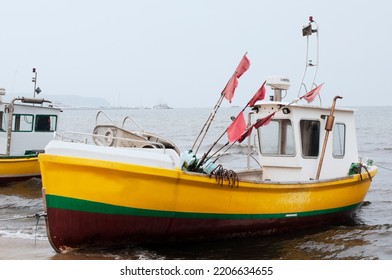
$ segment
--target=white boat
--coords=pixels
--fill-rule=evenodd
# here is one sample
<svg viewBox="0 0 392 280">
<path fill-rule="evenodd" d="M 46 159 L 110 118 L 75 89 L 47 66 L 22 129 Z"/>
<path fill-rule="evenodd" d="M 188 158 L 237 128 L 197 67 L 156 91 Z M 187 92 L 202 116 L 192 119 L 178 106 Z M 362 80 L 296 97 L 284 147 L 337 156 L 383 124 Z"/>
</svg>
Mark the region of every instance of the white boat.
<svg viewBox="0 0 392 280">
<path fill-rule="evenodd" d="M 13 99 L 8 103 L 0 102 L 0 182 L 6 182 L 24 180 L 34 177 L 41 177 L 40 169 L 38 161 L 38 154 L 44 151 L 45 146 L 54 138 L 54 134 L 57 130 L 58 120 L 61 109 L 53 107 L 50 101 L 43 99 L 22 97 Z M 1 95 L 5 95 L 5 89 L 1 89 Z"/>
<path fill-rule="evenodd" d="M 164 103 L 160 103 L 158 104 L 153 106 L 153 109 L 171 109 L 173 108 L 167 105 L 169 104 Z"/>
</svg>

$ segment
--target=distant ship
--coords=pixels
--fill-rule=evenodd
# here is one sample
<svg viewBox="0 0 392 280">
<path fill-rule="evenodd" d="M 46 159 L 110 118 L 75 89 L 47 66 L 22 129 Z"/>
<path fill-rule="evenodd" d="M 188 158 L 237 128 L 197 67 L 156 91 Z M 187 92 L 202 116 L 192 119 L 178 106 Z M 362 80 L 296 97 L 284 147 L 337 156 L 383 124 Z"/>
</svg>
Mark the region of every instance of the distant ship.
<svg viewBox="0 0 392 280">
<path fill-rule="evenodd" d="M 169 106 L 165 103 L 160 103 L 158 104 L 154 106 L 153 105 L 153 109 L 171 109 L 173 108 Z"/>
</svg>

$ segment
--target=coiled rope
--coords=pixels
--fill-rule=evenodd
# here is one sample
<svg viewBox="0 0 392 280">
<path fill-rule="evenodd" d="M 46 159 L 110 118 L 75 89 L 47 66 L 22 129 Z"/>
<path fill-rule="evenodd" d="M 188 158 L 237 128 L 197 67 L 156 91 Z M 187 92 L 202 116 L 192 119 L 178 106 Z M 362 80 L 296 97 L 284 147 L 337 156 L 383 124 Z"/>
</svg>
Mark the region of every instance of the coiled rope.
<svg viewBox="0 0 392 280">
<path fill-rule="evenodd" d="M 238 188 L 239 182 L 238 175 L 232 170 L 225 169 L 220 163 L 211 173 L 210 175 L 210 179 L 212 175 L 214 175 L 216 180 L 221 186 L 222 188 L 224 181 L 227 181 L 229 186 L 232 188 L 235 186 Z"/>
</svg>

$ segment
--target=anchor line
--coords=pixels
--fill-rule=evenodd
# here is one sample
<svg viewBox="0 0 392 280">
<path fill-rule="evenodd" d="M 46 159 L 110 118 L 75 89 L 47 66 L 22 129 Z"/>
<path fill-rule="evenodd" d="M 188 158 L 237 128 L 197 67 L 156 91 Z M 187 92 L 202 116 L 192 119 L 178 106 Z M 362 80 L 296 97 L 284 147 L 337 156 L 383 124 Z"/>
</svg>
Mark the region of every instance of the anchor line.
<svg viewBox="0 0 392 280">
<path fill-rule="evenodd" d="M 31 217 L 35 217 L 36 218 L 35 231 L 35 239 L 34 246 L 36 246 L 37 240 L 38 231 L 38 227 L 39 221 L 41 217 L 46 217 L 47 214 L 45 213 L 40 213 L 42 214 L 37 213 Z"/>
<path fill-rule="evenodd" d="M 45 213 L 37 213 L 33 215 L 21 216 L 23 217 L 17 217 L 5 219 L 1 219 L 0 222 L 7 221 L 18 220 L 22 219 L 26 219 L 35 218 L 36 219 L 35 230 L 35 241 L 34 246 L 36 246 L 37 236 L 38 231 L 38 227 L 39 221 L 41 217 L 45 217 L 48 215 Z"/>
<path fill-rule="evenodd" d="M 23 217 L 17 217 L 5 219 L 1 219 L 0 222 L 7 221 L 17 220 L 24 219 L 34 218 L 39 219 L 40 217 L 44 217 L 48 214 L 44 213 L 37 213 L 33 215 L 21 216 Z"/>
<path fill-rule="evenodd" d="M 391 171 L 392 171 L 392 169 L 387 167 L 382 166 L 378 164 L 376 164 L 378 168 L 379 167 L 386 170 Z"/>
</svg>

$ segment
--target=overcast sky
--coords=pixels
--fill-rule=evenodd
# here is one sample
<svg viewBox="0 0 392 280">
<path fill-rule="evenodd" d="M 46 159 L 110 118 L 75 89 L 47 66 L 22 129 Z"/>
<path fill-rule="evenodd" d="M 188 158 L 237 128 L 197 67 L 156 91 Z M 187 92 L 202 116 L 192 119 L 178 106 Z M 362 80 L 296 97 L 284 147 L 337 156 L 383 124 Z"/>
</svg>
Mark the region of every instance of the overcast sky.
<svg viewBox="0 0 392 280">
<path fill-rule="evenodd" d="M 5 87 L 8 94 L 33 96 L 32 68 L 36 66 L 38 73 L 38 85 L 42 91 L 40 96 L 73 94 L 107 99 L 112 105 L 137 106 L 152 106 L 162 101 L 173 107 L 213 107 L 226 83 L 234 71 L 242 56 L 247 52 L 252 66 L 240 79 L 231 105 L 225 99 L 224 106 L 238 105 L 243 107 L 269 75 L 283 75 L 289 77 L 292 85 L 285 100 L 290 101 L 297 96 L 305 64 L 306 40 L 301 34 L 302 27 L 308 23 L 308 17 L 312 15 L 319 26 L 320 50 L 319 69 L 316 84 L 326 82 L 321 92 L 323 104 L 329 104 L 336 94 L 344 97 L 339 103 L 346 106 L 377 105 L 392 105 L 392 2 L 387 0 L 358 1 L 278 0 L 243 0 L 239 1 L 225 0 L 106 0 L 0 0 L 0 87 Z"/>
</svg>

